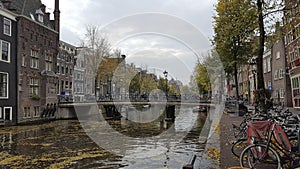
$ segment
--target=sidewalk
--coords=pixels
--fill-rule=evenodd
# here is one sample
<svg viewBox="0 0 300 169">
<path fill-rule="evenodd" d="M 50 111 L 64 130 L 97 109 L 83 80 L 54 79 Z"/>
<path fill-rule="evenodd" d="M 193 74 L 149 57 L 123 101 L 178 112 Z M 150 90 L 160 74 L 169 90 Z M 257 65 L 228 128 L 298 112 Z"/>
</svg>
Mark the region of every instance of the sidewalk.
<svg viewBox="0 0 300 169">
<path fill-rule="evenodd" d="M 239 124 L 243 119 L 243 117 L 235 116 L 233 115 L 235 114 L 226 114 L 224 112 L 220 121 L 220 168 L 222 169 L 226 169 L 230 167 L 239 166 L 239 159 L 234 156 L 231 151 L 231 144 L 228 139 L 228 136 L 231 134 L 232 130 L 232 124 L 236 124 L 239 125 Z"/>
<path fill-rule="evenodd" d="M 235 116 L 237 115 L 233 114 L 223 113 L 220 122 L 220 169 L 227 169 L 231 167 L 238 167 L 239 165 L 239 159 L 234 156 L 231 151 L 231 144 L 228 140 L 228 136 L 231 134 L 232 130 L 232 124 L 234 124 L 239 125 L 240 123 L 243 119 L 243 117 Z M 300 114 L 300 109 L 296 109 L 291 107 L 287 107 L 283 109 L 285 110 L 287 108 L 294 114 Z"/>
</svg>

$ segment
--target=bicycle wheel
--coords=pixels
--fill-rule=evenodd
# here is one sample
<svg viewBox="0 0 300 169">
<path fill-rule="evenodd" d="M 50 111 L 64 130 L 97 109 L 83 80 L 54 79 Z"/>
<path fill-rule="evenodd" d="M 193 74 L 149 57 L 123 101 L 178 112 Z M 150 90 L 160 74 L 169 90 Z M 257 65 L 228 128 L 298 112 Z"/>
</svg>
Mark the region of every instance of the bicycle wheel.
<svg viewBox="0 0 300 169">
<path fill-rule="evenodd" d="M 248 140 L 245 138 L 244 139 L 240 139 L 233 143 L 231 147 L 231 151 L 235 157 L 236 156 L 238 158 L 239 158 L 242 152 L 247 146 L 248 145 L 246 141 Z"/>
<path fill-rule="evenodd" d="M 254 145 L 250 145 L 244 149 L 240 157 L 240 165 L 241 167 L 245 167 L 253 169 L 267 169 L 265 168 L 272 169 L 282 169 L 281 164 L 281 162 L 278 153 L 271 147 L 267 147 L 267 145 L 261 144 L 252 144 Z"/>
</svg>

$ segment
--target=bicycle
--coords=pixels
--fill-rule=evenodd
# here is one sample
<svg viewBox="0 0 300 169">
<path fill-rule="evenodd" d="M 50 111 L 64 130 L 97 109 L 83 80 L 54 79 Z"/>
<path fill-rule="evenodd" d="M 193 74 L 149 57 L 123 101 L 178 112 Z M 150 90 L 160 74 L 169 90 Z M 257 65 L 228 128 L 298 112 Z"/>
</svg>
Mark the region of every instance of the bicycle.
<svg viewBox="0 0 300 169">
<path fill-rule="evenodd" d="M 280 125 L 270 121 L 257 121 L 253 122 L 248 122 L 248 138 L 247 140 L 250 145 L 245 148 L 242 152 L 240 156 L 240 167 L 259 168 L 257 169 L 264 168 L 274 168 L 281 169 L 285 166 L 292 168 L 299 167 L 300 156 L 299 152 L 298 147 L 292 147 L 286 135 Z"/>
</svg>

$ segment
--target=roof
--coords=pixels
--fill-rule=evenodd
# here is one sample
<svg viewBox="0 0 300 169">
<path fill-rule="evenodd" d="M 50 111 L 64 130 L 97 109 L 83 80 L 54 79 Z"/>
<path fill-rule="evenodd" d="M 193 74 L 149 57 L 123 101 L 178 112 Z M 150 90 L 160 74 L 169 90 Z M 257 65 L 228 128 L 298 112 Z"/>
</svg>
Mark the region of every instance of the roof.
<svg viewBox="0 0 300 169">
<path fill-rule="evenodd" d="M 0 0 L 4 5 L 7 9 L 19 15 L 22 15 L 32 19 L 33 20 L 38 21 L 38 17 L 37 14 L 43 14 L 41 13 L 46 14 L 46 13 L 43 8 L 45 8 L 45 5 L 42 4 L 41 0 L 9 0 L 11 1 L 5 0 Z M 43 25 L 44 25 L 52 29 L 54 29 L 54 27 L 49 18 L 45 17 L 44 17 L 43 21 Z M 6 3 L 9 2 L 11 3 Z M 45 16 L 47 15 L 43 15 Z"/>
<path fill-rule="evenodd" d="M 124 59 L 125 58 L 104 58 L 100 63 L 98 69 L 99 69 L 99 73 L 98 77 L 101 79 L 102 79 L 107 75 L 111 76 L 117 68 L 119 65 Z"/>
</svg>

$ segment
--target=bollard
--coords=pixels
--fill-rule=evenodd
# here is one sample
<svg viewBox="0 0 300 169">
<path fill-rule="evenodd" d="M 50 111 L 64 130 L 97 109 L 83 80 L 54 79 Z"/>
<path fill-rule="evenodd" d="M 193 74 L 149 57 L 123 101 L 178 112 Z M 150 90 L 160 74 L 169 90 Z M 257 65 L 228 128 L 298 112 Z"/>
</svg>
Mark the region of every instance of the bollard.
<svg viewBox="0 0 300 169">
<path fill-rule="evenodd" d="M 197 156 L 195 155 L 193 155 L 193 156 L 190 160 L 188 164 L 184 165 L 182 169 L 191 169 L 195 168 L 193 167 Z"/>
</svg>

